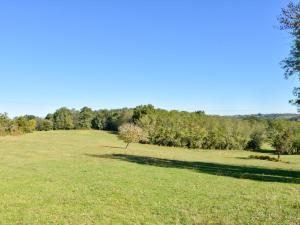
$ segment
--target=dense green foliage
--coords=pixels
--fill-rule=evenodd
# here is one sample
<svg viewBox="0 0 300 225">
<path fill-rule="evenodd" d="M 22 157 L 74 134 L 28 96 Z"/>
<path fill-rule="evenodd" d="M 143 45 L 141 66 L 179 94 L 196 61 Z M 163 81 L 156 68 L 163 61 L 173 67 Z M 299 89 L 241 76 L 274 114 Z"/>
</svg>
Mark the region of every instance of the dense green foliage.
<svg viewBox="0 0 300 225">
<path fill-rule="evenodd" d="M 53 122 L 52 120 L 37 118 L 36 121 L 37 121 L 36 130 L 41 131 L 48 131 L 53 130 Z"/>
<path fill-rule="evenodd" d="M 31 116 L 27 116 L 17 117 L 15 119 L 11 120 L 7 115 L 8 114 L 0 114 L 0 136 L 7 135 L 14 135 L 22 133 L 29 133 L 33 132 L 36 128 L 36 122 L 35 117 Z"/>
<path fill-rule="evenodd" d="M 132 120 L 133 110 L 131 109 L 123 108 L 125 109 L 112 110 L 111 109 L 107 115 L 106 115 L 107 117 L 105 118 L 106 122 L 105 125 L 104 130 L 117 131 L 120 126 L 129 122 Z"/>
<path fill-rule="evenodd" d="M 82 129 L 89 129 L 104 130 L 116 132 L 123 124 L 132 123 L 140 127 L 143 131 L 143 138 L 139 142 L 167 146 L 204 149 L 220 149 L 229 150 L 233 149 L 238 150 L 242 149 L 259 150 L 264 142 L 268 142 L 281 154 L 291 154 L 300 153 L 300 137 L 299 122 L 275 119 L 267 119 L 254 116 L 235 117 L 215 116 L 206 115 L 201 111 L 195 112 L 169 111 L 160 109 L 156 109 L 151 105 L 144 105 L 131 109 L 126 108 L 120 109 L 94 111 L 86 106 L 80 110 L 70 109 L 64 107 L 59 109 L 52 114 L 48 114 L 45 119 L 31 116 L 18 117 L 11 121 L 6 114 L 0 114 L 0 134 L 23 133 L 31 132 L 35 129 L 39 131 Z"/>
<path fill-rule="evenodd" d="M 104 110 L 100 110 L 96 112 L 94 117 L 92 121 L 92 128 L 95 129 L 113 131 L 118 131 L 119 127 L 122 125 L 132 121 L 133 111 L 133 109 L 132 109 L 122 108 L 124 109 Z"/>
<path fill-rule="evenodd" d="M 55 130 L 69 130 L 74 128 L 73 114 L 72 111 L 64 107 L 59 109 L 54 113 L 53 117 L 54 127 Z"/>
<path fill-rule="evenodd" d="M 13 126 L 13 122 L 11 121 L 7 115 L 8 114 L 0 114 L 0 135 L 4 135 L 13 133 L 15 131 L 15 127 Z"/>
<path fill-rule="evenodd" d="M 95 111 L 95 115 L 92 121 L 92 128 L 98 130 L 105 130 L 107 127 L 107 123 L 109 115 L 109 111 L 107 110 L 100 110 L 96 112 Z"/>
<path fill-rule="evenodd" d="M 25 117 L 19 117 L 15 118 L 14 123 L 15 121 L 15 125 L 19 128 L 17 129 L 22 133 L 29 133 L 33 132 L 36 128 L 36 120 L 33 118 L 28 117 L 24 116 Z"/>
<path fill-rule="evenodd" d="M 208 116 L 198 112 L 193 113 L 173 111 L 156 110 L 139 118 L 138 124 L 142 127 L 148 138 L 148 143 L 169 146 L 208 149 L 246 149 L 251 141 L 256 143 L 258 149 L 262 142 L 265 128 L 263 123 L 246 120 L 215 116 Z"/>
<path fill-rule="evenodd" d="M 300 139 L 300 123 L 296 122 L 291 122 L 283 120 L 275 120 L 270 123 L 270 132 L 269 134 L 271 143 L 273 147 L 277 150 L 278 156 L 279 158 L 280 154 L 286 153 L 291 154 L 296 153 L 300 153 L 299 143 Z"/>
<path fill-rule="evenodd" d="M 93 117 L 94 119 L 94 114 L 93 110 L 87 107 L 85 107 L 81 109 L 78 116 L 78 123 L 75 122 L 75 124 L 79 124 L 77 126 L 77 128 L 82 129 L 91 129 L 92 123 Z"/>
</svg>

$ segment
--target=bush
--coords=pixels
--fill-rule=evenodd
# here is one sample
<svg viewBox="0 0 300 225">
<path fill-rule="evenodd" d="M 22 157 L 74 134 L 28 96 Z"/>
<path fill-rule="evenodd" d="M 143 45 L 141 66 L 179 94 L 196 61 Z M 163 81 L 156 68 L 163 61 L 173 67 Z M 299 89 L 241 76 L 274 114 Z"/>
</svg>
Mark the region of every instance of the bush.
<svg viewBox="0 0 300 225">
<path fill-rule="evenodd" d="M 260 150 L 262 145 L 263 144 L 265 139 L 264 134 L 257 132 L 252 132 L 254 133 L 250 136 L 251 140 L 247 143 L 246 149 L 251 150 Z"/>
<path fill-rule="evenodd" d="M 262 155 L 250 155 L 249 158 L 252 159 L 266 160 L 269 161 L 279 162 L 280 160 L 278 158 Z"/>
<path fill-rule="evenodd" d="M 18 130 L 22 133 L 29 133 L 33 132 L 36 128 L 36 120 L 34 119 L 29 119 L 29 118 L 25 116 L 26 117 L 18 117 L 15 119 L 15 123 L 18 128 Z"/>
</svg>

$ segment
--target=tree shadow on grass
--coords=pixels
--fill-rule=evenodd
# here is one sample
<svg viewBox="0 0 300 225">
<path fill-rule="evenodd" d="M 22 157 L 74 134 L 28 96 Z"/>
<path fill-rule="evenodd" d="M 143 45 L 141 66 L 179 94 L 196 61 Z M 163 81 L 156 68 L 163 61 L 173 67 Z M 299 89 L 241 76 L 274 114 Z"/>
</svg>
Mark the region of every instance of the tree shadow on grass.
<svg viewBox="0 0 300 225">
<path fill-rule="evenodd" d="M 116 146 L 104 145 L 99 146 L 101 147 L 108 148 L 119 149 L 123 149 L 124 151 L 125 147 Z"/>
<path fill-rule="evenodd" d="M 282 161 L 284 160 L 277 161 L 262 159 L 258 159 L 247 157 L 232 157 L 232 158 L 244 160 L 254 161 L 258 161 L 261 160 L 259 161 L 272 162 L 283 163 L 287 164 L 291 164 L 291 162 L 287 161 Z"/>
<path fill-rule="evenodd" d="M 242 179 L 247 179 L 265 182 L 272 182 L 293 183 L 300 184 L 300 171 L 284 170 L 272 169 L 256 167 L 244 166 L 229 165 L 213 163 L 202 162 L 184 161 L 165 159 L 150 157 L 134 155 L 118 154 L 113 154 L 99 155 L 87 154 L 87 156 L 99 158 L 120 160 L 138 164 L 161 167 L 170 168 L 189 169 L 197 172 L 204 173 L 221 176 L 225 176 L 237 178 Z"/>
</svg>

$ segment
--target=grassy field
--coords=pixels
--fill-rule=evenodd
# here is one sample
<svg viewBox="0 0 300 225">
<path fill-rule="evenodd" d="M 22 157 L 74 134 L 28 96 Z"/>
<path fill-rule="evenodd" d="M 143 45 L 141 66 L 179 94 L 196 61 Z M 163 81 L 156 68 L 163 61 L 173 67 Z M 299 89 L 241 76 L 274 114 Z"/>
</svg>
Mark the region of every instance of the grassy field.
<svg viewBox="0 0 300 225">
<path fill-rule="evenodd" d="M 274 162 L 246 159 L 252 152 L 240 151 L 201 151 L 133 144 L 127 151 L 121 148 L 125 145 L 112 134 L 96 131 L 62 131 L 58 132 L 39 132 L 22 136 L 0 138 L 0 224 L 190 224 L 290 224 L 300 224 L 300 156 L 282 156 L 284 162 Z"/>
</svg>

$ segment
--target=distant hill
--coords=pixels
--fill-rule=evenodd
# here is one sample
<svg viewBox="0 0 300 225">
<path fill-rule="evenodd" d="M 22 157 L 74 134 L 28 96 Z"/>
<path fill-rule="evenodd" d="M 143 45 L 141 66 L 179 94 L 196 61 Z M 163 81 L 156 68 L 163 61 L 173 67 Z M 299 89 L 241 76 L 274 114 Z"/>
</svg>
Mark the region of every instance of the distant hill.
<svg viewBox="0 0 300 225">
<path fill-rule="evenodd" d="M 283 114 L 259 114 L 241 115 L 235 115 L 231 117 L 240 118 L 247 118 L 252 117 L 266 119 L 272 119 L 270 120 L 277 119 L 284 119 L 292 121 L 300 121 L 300 114 L 285 113 Z"/>
</svg>

